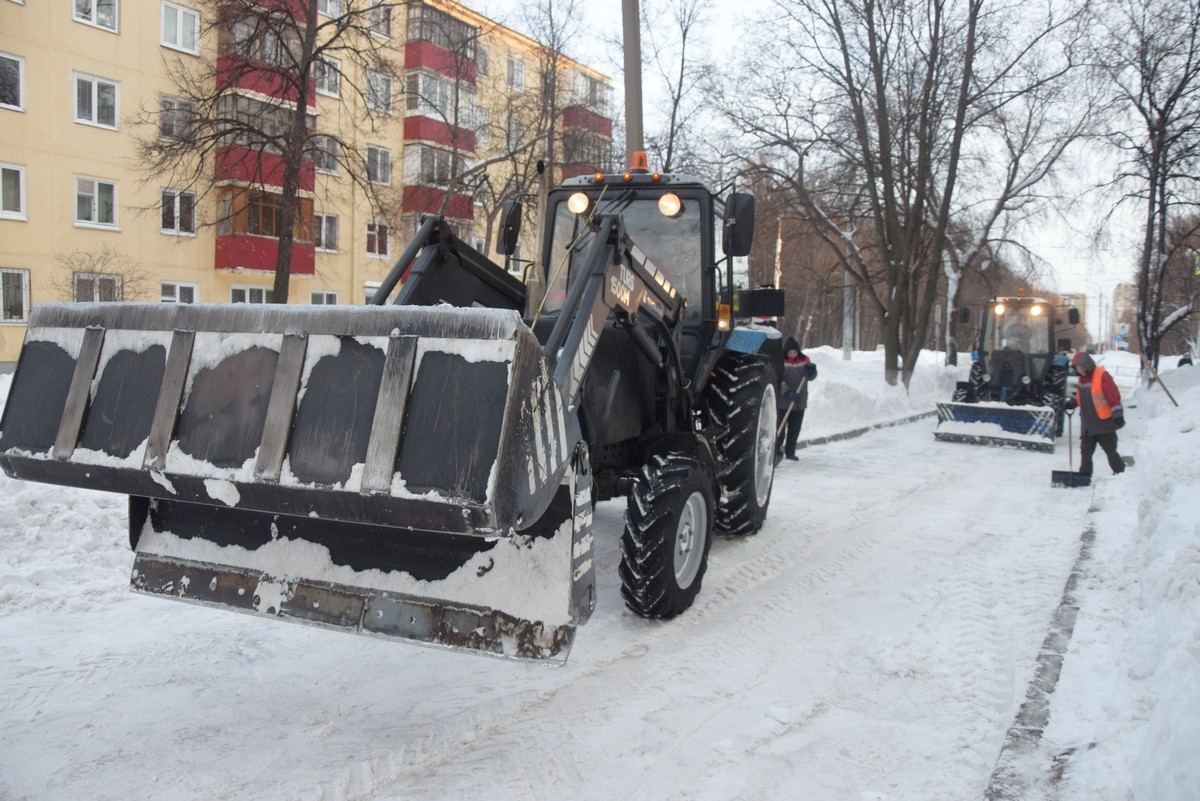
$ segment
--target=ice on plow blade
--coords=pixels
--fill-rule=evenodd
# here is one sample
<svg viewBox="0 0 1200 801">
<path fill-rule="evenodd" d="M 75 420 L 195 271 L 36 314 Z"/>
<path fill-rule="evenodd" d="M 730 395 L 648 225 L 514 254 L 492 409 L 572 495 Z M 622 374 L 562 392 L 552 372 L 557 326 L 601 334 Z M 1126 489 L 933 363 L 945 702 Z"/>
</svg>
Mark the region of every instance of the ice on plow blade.
<svg viewBox="0 0 1200 801">
<path fill-rule="evenodd" d="M 937 403 L 938 422 L 934 438 L 944 441 L 1018 448 L 1053 453 L 1055 448 L 1055 412 L 1053 408 L 1033 406 L 1013 406 L 996 402 L 962 403 Z"/>
<path fill-rule="evenodd" d="M 132 540 L 137 547 L 133 584 L 140 591 L 368 633 L 510 656 L 565 659 L 573 626 L 587 619 L 594 596 L 590 546 L 590 482 L 573 417 L 566 414 L 539 344 L 514 311 L 441 307 L 341 307 L 133 304 L 43 304 L 34 310 L 0 429 L 0 465 L 12 477 L 130 494 Z"/>
</svg>

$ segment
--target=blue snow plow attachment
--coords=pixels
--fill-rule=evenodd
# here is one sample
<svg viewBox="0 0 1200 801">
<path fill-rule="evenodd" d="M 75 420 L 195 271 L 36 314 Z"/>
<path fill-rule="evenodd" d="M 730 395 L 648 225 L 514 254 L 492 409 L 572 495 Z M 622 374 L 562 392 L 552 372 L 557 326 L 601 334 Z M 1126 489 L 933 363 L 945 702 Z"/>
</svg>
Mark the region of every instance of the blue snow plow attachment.
<svg viewBox="0 0 1200 801">
<path fill-rule="evenodd" d="M 936 405 L 938 422 L 935 437 L 942 441 L 1018 448 L 1053 453 L 1055 448 L 1055 410 L 1049 407 L 1015 406 L 995 402 L 965 403 L 940 402 Z"/>
</svg>

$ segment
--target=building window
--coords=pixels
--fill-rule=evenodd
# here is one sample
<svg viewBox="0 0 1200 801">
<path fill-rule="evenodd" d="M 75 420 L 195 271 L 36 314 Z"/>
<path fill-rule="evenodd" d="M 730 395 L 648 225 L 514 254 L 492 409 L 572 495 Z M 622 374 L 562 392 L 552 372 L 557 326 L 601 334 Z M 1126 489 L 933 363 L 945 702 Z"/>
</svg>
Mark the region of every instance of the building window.
<svg viewBox="0 0 1200 801">
<path fill-rule="evenodd" d="M 163 191 L 161 195 L 161 232 L 169 234 L 194 234 L 196 230 L 195 211 L 195 195 L 190 192 L 169 189 Z"/>
<path fill-rule="evenodd" d="M 251 61 L 255 61 L 284 69 L 290 69 L 297 59 L 300 48 L 299 33 L 296 29 L 282 27 L 266 13 L 246 13 L 241 18 L 235 19 L 221 38 L 220 48 L 223 55 L 232 54 Z"/>
<path fill-rule="evenodd" d="M 476 42 L 478 31 L 476 27 L 442 10 L 420 2 L 415 2 L 408 5 L 408 18 L 407 41 L 427 41 L 466 59 L 473 61 L 476 57 Z"/>
<path fill-rule="evenodd" d="M 316 250 L 324 252 L 338 252 L 338 216 L 321 213 L 314 213 L 314 244 Z"/>
<path fill-rule="evenodd" d="M 273 289 L 257 287 L 231 287 L 230 294 L 230 299 L 232 303 L 255 303 L 260 304 L 273 302 Z"/>
<path fill-rule="evenodd" d="M 113 129 L 117 128 L 118 85 L 114 82 L 101 78 L 80 74 L 75 74 L 75 122 Z"/>
<path fill-rule="evenodd" d="M 389 255 L 389 227 L 385 224 L 372 222 L 367 224 L 367 253 L 371 255 L 383 257 Z"/>
<path fill-rule="evenodd" d="M 197 285 L 188 283 L 170 282 L 160 282 L 160 301 L 166 303 L 186 303 L 188 304 L 196 302 L 197 292 Z"/>
<path fill-rule="evenodd" d="M 254 235 L 277 237 L 282 229 L 281 222 L 282 207 L 281 196 L 269 193 L 251 191 L 248 196 L 246 209 L 248 216 L 246 233 Z"/>
<path fill-rule="evenodd" d="M 79 302 L 113 302 L 122 300 L 122 278 L 118 275 L 111 275 L 87 272 L 76 272 L 73 276 L 74 301 Z"/>
<path fill-rule="evenodd" d="M 324 135 L 314 135 L 311 140 L 310 154 L 316 170 L 323 173 L 338 174 L 338 160 L 340 149 L 339 141 L 332 137 Z"/>
<path fill-rule="evenodd" d="M 422 72 L 410 72 L 406 77 L 406 90 L 405 105 L 407 111 L 438 118 L 448 123 L 468 127 L 475 116 L 474 93 L 454 81 L 443 76 Z"/>
<path fill-rule="evenodd" d="M 392 94 L 393 82 L 391 76 L 369 70 L 367 70 L 367 84 L 366 101 L 368 108 L 384 113 L 390 114 L 392 110 Z"/>
<path fill-rule="evenodd" d="M 119 9 L 117 0 L 73 0 L 73 18 L 77 21 L 115 32 L 117 28 L 117 21 Z"/>
<path fill-rule="evenodd" d="M 318 11 L 323 14 L 330 17 L 340 17 L 343 12 L 343 5 L 342 0 L 318 0 Z"/>
<path fill-rule="evenodd" d="M 333 97 L 340 97 L 340 61 L 324 56 L 319 56 L 315 62 L 316 88 L 319 93 Z"/>
<path fill-rule="evenodd" d="M 387 185 L 391 183 L 391 151 L 374 145 L 368 145 L 367 152 L 367 172 L 368 182 Z"/>
<path fill-rule="evenodd" d="M 164 1 L 162 5 L 162 44 L 167 47 L 195 54 L 199 54 L 199 13 L 192 9 L 169 2 Z"/>
<path fill-rule="evenodd" d="M 75 177 L 75 225 L 117 228 L 117 188 L 115 183 L 87 177 Z"/>
<path fill-rule="evenodd" d="M 161 138 L 173 140 L 187 139 L 191 134 L 193 121 L 195 114 L 194 105 L 188 102 L 168 97 L 161 97 L 160 102 L 160 112 L 159 121 Z"/>
<path fill-rule="evenodd" d="M 29 274 L 28 270 L 9 268 L 0 268 L 0 299 L 2 299 L 2 308 L 0 308 L 0 322 L 24 322 L 28 320 L 29 304 Z"/>
<path fill-rule="evenodd" d="M 465 168 L 465 160 L 449 151 L 422 145 L 406 147 L 406 182 L 427 186 L 447 186 L 455 176 L 462 173 Z"/>
<path fill-rule="evenodd" d="M 381 286 L 381 282 L 369 281 L 365 281 L 363 289 L 363 301 L 364 305 L 372 305 L 372 301 L 375 295 Z"/>
<path fill-rule="evenodd" d="M 216 222 L 217 236 L 238 235 L 277 237 L 282 233 L 282 195 L 242 188 L 227 187 L 220 190 Z M 310 242 L 313 207 L 313 201 L 309 198 L 298 198 L 296 207 L 292 232 L 296 242 Z"/>
<path fill-rule="evenodd" d="M 506 83 L 508 88 L 517 91 L 524 91 L 525 87 L 525 66 L 522 61 L 510 57 L 507 61 L 507 72 Z"/>
<path fill-rule="evenodd" d="M 477 73 L 485 76 L 489 74 L 489 62 L 487 49 L 482 47 L 477 47 L 476 54 L 476 59 Z"/>
<path fill-rule="evenodd" d="M 370 9 L 369 16 L 369 26 L 371 32 L 391 39 L 392 33 L 391 24 L 392 20 L 391 15 L 392 10 L 390 5 L 386 5 L 382 3 L 378 3 Z"/>
<path fill-rule="evenodd" d="M 26 220 L 25 201 L 25 167 L 12 164 L 0 164 L 0 219 Z"/>
<path fill-rule="evenodd" d="M 337 305 L 338 301 L 338 293 L 331 291 L 310 291 L 310 303 L 314 305 Z"/>
<path fill-rule="evenodd" d="M 21 56 L 0 52 L 0 108 L 5 108 L 20 111 L 24 110 L 23 104 L 24 92 L 24 71 L 25 59 Z"/>
</svg>

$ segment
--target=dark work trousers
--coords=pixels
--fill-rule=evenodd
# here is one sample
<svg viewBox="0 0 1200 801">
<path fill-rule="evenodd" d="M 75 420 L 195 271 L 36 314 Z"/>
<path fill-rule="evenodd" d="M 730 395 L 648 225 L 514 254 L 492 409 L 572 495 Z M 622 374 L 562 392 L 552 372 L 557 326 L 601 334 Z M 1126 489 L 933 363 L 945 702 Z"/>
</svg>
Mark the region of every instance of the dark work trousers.
<svg viewBox="0 0 1200 801">
<path fill-rule="evenodd" d="M 1106 454 L 1109 465 L 1115 475 L 1124 471 L 1125 467 L 1124 461 L 1117 451 L 1118 436 L 1116 432 L 1112 432 L 1093 436 L 1081 436 L 1081 449 L 1080 474 L 1092 475 L 1093 469 L 1093 456 L 1098 444 Z"/>
<path fill-rule="evenodd" d="M 794 457 L 798 438 L 806 409 L 793 407 L 786 420 L 784 428 L 777 440 L 776 451 L 783 451 L 787 457 Z M 781 415 L 787 413 L 786 409 L 780 411 Z"/>
</svg>

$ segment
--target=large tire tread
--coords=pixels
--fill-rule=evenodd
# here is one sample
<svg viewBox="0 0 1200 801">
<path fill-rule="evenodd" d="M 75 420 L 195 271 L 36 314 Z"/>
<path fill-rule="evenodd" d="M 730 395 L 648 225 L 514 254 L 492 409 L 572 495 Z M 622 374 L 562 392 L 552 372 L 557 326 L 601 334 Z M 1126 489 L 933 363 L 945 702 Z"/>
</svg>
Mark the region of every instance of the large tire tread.
<svg viewBox="0 0 1200 801">
<path fill-rule="evenodd" d="M 764 383 L 773 383 L 774 377 L 769 361 L 763 356 L 729 352 L 718 362 L 706 390 L 710 422 L 726 432 L 716 441 L 720 462 L 718 477 L 721 491 L 715 514 L 714 530 L 723 536 L 742 537 L 756 533 L 762 526 L 769 502 L 769 490 L 764 504 L 759 505 L 757 497 L 757 478 L 754 459 Z"/>
<path fill-rule="evenodd" d="M 689 608 L 700 589 L 707 564 L 708 551 L 711 544 L 711 525 L 713 506 L 710 477 L 697 460 L 679 453 L 653 457 L 650 463 L 644 466 L 629 495 L 624 533 L 620 541 L 621 561 L 619 569 L 622 596 L 630 609 L 643 617 L 670 619 Z M 686 587 L 677 584 L 673 560 L 678 524 L 685 502 L 695 492 L 701 492 L 706 500 L 710 524 L 704 533 L 698 573 Z"/>
</svg>

